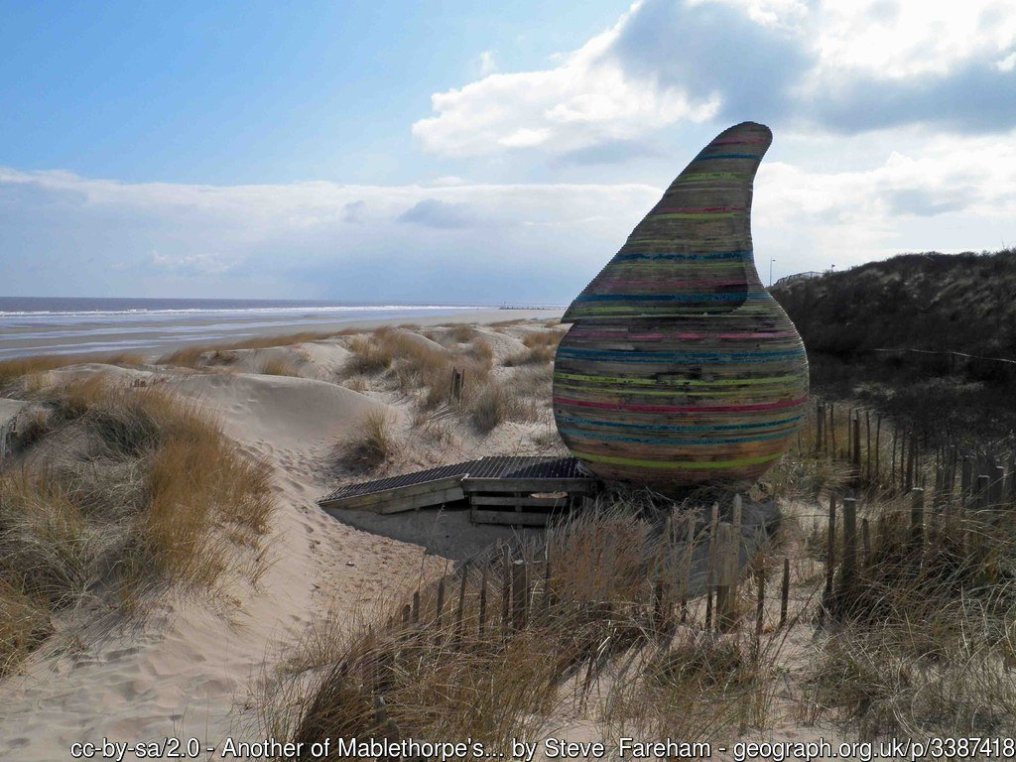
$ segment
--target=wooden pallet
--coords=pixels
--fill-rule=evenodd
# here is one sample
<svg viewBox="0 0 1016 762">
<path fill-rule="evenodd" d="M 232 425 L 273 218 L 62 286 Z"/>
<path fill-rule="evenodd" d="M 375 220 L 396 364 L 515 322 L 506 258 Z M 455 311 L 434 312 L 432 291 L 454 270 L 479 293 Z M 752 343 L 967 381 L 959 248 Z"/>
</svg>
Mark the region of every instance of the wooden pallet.
<svg viewBox="0 0 1016 762">
<path fill-rule="evenodd" d="M 580 505 L 586 496 L 594 493 L 597 487 L 596 482 L 590 479 L 500 479 L 468 478 L 463 481 L 463 489 L 470 506 L 470 520 L 477 524 L 495 524 L 515 526 L 546 526 L 554 519 Z"/>
</svg>

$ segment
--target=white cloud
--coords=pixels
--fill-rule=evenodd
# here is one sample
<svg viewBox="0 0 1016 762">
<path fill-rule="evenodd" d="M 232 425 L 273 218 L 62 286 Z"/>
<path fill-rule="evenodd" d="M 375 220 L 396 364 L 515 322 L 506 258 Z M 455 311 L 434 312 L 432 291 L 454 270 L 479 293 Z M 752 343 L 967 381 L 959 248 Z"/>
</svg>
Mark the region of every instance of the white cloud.
<svg viewBox="0 0 1016 762">
<path fill-rule="evenodd" d="M 736 121 L 746 117 L 778 123 L 810 122 L 829 129 L 850 132 L 907 123 L 940 122 L 963 132 L 1016 127 L 1016 75 L 1007 77 L 1016 66 L 1016 4 L 1011 0 L 965 0 L 961 2 L 929 2 L 925 0 L 708 0 L 639 0 L 611 27 L 572 52 L 553 58 L 550 67 L 527 72 L 488 74 L 461 87 L 432 95 L 433 115 L 416 122 L 411 130 L 426 151 L 459 158 L 532 148 L 558 154 L 614 142 L 642 139 L 667 126 L 713 119 Z"/>
<path fill-rule="evenodd" d="M 926 74 L 945 74 L 965 62 L 983 55 L 997 55 L 1016 42 L 1016 15 L 1011 2 L 995 0 L 932 1 L 924 0 L 852 0 L 837 2 L 825 1 L 809 14 L 807 27 L 813 33 L 819 56 L 819 70 L 828 73 L 863 71 L 881 78 L 900 79 Z"/>
<path fill-rule="evenodd" d="M 890 152 L 877 165 L 864 169 L 816 172 L 785 162 L 763 162 L 756 180 L 753 213 L 756 249 L 777 257 L 783 273 L 826 269 L 832 262 L 843 268 L 906 251 L 995 250 L 1016 236 L 1016 133 L 1001 137 L 935 138 Z"/>
<path fill-rule="evenodd" d="M 681 93 L 660 89 L 651 79 L 626 73 L 618 61 L 608 55 L 631 13 L 637 13 L 638 4 L 612 28 L 590 40 L 578 50 L 560 58 L 552 69 L 528 72 L 491 74 L 461 88 L 432 95 L 432 103 L 436 116 L 415 122 L 411 130 L 427 151 L 454 156 L 473 156 L 506 149 L 544 147 L 565 151 L 584 148 L 603 140 L 626 139 L 683 119 L 700 122 L 715 114 L 716 102 L 709 98 L 693 102 Z"/>
</svg>

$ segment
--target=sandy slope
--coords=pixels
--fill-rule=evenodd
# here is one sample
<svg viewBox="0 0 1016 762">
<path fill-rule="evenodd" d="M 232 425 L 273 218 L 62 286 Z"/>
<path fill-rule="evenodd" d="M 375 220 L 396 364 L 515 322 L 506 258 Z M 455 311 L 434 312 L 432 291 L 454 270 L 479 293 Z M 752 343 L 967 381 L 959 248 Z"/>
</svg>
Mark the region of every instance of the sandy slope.
<svg viewBox="0 0 1016 762">
<path fill-rule="evenodd" d="M 403 409 L 319 378 L 333 377 L 348 353 L 338 343 L 316 342 L 295 347 L 239 351 L 229 372 L 199 372 L 169 368 L 123 369 L 94 363 L 53 372 L 53 381 L 102 372 L 127 384 L 165 384 L 221 419 L 224 431 L 248 452 L 272 463 L 279 506 L 269 540 L 269 566 L 256 587 L 235 580 L 226 592 L 233 605 L 211 604 L 204 600 L 161 600 L 152 603 L 149 619 L 141 631 L 82 626 L 102 613 L 88 610 L 62 619 L 62 631 L 30 660 L 23 674 L 7 679 L 0 687 L 0 759 L 52 761 L 69 758 L 69 745 L 76 741 L 141 741 L 172 736 L 219 744 L 226 736 L 245 736 L 236 723 L 250 683 L 280 649 L 332 605 L 349 621 L 384 594 L 393 594 L 418 580 L 425 561 L 423 547 L 341 524 L 322 512 L 313 501 L 335 486 L 335 473 L 328 468 L 334 447 L 356 429 L 364 416 L 374 409 L 387 408 L 400 426 L 408 426 Z M 235 371 L 255 368 L 274 356 L 292 363 L 306 378 L 262 375 Z"/>
</svg>

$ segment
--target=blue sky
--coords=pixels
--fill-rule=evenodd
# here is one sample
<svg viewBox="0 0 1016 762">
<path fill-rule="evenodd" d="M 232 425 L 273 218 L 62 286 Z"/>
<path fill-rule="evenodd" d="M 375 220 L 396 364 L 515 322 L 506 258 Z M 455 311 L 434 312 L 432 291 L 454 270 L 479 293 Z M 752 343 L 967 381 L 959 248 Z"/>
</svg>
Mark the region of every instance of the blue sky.
<svg viewBox="0 0 1016 762">
<path fill-rule="evenodd" d="M 776 139 L 756 181 L 754 232 L 759 271 L 779 275 L 856 264 L 903 251 L 993 249 L 1016 243 L 1016 0 L 917 2 L 913 0 L 643 0 L 637 3 L 325 2 L 28 3 L 0 0 L 0 287 L 2 295 L 210 296 L 433 302 L 568 301 L 609 258 L 670 181 L 713 134 L 745 118 L 771 125 Z"/>
</svg>

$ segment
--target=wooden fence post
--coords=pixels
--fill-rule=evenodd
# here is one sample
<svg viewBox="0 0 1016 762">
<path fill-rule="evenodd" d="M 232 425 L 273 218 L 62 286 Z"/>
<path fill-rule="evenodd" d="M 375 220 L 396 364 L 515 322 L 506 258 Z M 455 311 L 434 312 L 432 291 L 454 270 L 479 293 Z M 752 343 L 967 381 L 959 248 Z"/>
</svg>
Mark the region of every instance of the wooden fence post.
<svg viewBox="0 0 1016 762">
<path fill-rule="evenodd" d="M 465 601 L 465 596 L 468 579 L 469 566 L 469 562 L 467 559 L 463 564 L 461 570 L 461 576 L 455 626 L 457 639 L 461 639 L 463 632 Z"/>
<path fill-rule="evenodd" d="M 990 491 L 990 503 L 993 510 L 997 513 L 1000 509 L 1003 503 L 1003 499 L 1006 475 L 1005 468 L 1000 466 L 995 466 Z"/>
<path fill-rule="evenodd" d="M 719 541 L 718 535 L 719 515 L 719 508 L 718 503 L 714 503 L 711 510 L 710 531 L 707 558 L 707 573 L 705 626 L 708 631 L 713 627 L 713 615 L 716 579 L 717 573 L 717 560 Z"/>
<path fill-rule="evenodd" d="M 420 591 L 418 590 L 414 592 L 412 602 L 412 622 L 417 625 L 420 621 L 420 607 L 421 603 L 420 598 Z"/>
<path fill-rule="evenodd" d="M 685 552 L 683 560 L 682 569 L 683 578 L 681 590 L 682 590 L 681 601 L 681 624 L 687 623 L 688 609 L 688 597 L 690 589 L 694 550 L 697 511 L 694 516 L 689 517 L 687 531 Z"/>
<path fill-rule="evenodd" d="M 859 413 L 855 412 L 852 426 L 853 432 L 853 436 L 852 451 L 855 488 L 859 488 L 862 482 L 863 475 L 861 468 L 861 421 Z"/>
<path fill-rule="evenodd" d="M 732 561 L 735 551 L 735 542 L 733 526 L 730 522 L 720 522 L 718 527 L 717 560 L 718 573 L 717 578 L 716 612 L 717 630 L 721 632 L 729 632 L 736 625 L 736 608 L 734 580 L 736 576 L 736 561 Z"/>
<path fill-rule="evenodd" d="M 502 628 L 506 633 L 510 628 L 511 602 L 512 574 L 512 561 L 510 551 L 504 556 L 502 580 Z"/>
<path fill-rule="evenodd" d="M 843 503 L 843 557 L 841 567 L 841 593 L 847 593 L 851 592 L 856 581 L 857 563 L 857 500 L 853 498 L 844 498 Z"/>
<path fill-rule="evenodd" d="M 456 401 L 461 400 L 463 389 L 465 371 L 457 368 L 453 368 L 451 382 L 451 398 Z"/>
<path fill-rule="evenodd" d="M 784 557 L 783 562 L 783 572 L 781 588 L 781 601 L 779 627 L 781 629 L 786 625 L 787 619 L 789 599 L 790 573 L 790 566 L 789 557 Z"/>
<path fill-rule="evenodd" d="M 865 447 L 866 457 L 865 472 L 866 480 L 869 486 L 872 482 L 872 461 L 871 438 L 871 428 L 870 411 L 865 410 Z"/>
<path fill-rule="evenodd" d="M 836 445 L 835 416 L 835 403 L 830 403 L 830 423 L 831 445 L 831 457 L 835 460 L 838 456 Z"/>
<path fill-rule="evenodd" d="M 436 610 L 435 622 L 438 629 L 440 629 L 442 622 L 445 593 L 445 578 L 443 577 L 439 580 L 437 589 Z"/>
<path fill-rule="evenodd" d="M 836 498 L 835 494 L 831 494 L 829 498 L 827 537 L 826 578 L 824 596 L 824 601 L 826 606 L 830 603 L 833 591 L 833 586 L 836 557 L 835 548 L 836 526 Z"/>
<path fill-rule="evenodd" d="M 482 570 L 480 587 L 478 620 L 478 633 L 481 639 L 485 634 L 487 599 L 488 571 L 486 563 Z"/>
<path fill-rule="evenodd" d="M 876 486 L 880 483 L 880 434 L 882 421 L 881 414 L 877 414 L 876 425 L 875 450 L 874 459 L 874 479 Z"/>
<path fill-rule="evenodd" d="M 911 502 L 911 543 L 912 551 L 919 560 L 923 553 L 924 543 L 924 488 L 914 488 L 911 493 L 912 497 Z"/>
<path fill-rule="evenodd" d="M 890 487 L 893 494 L 897 494 L 896 477 L 897 443 L 898 435 L 896 430 L 894 429 L 892 436 L 891 461 L 890 477 L 889 482 Z"/>
<path fill-rule="evenodd" d="M 816 454 L 822 452 L 822 441 L 825 434 L 825 409 L 822 405 L 822 401 L 816 400 L 815 403 L 815 450 Z"/>
<path fill-rule="evenodd" d="M 962 457 L 961 474 L 961 502 L 964 508 L 969 505 L 972 490 L 973 478 L 973 473 L 972 460 L 968 454 Z"/>
<path fill-rule="evenodd" d="M 756 612 L 755 631 L 756 637 L 760 636 L 763 630 L 766 580 L 765 567 L 765 558 L 760 558 L 756 573 Z"/>
<path fill-rule="evenodd" d="M 732 528 L 733 546 L 732 550 L 733 558 L 733 574 L 731 582 L 732 588 L 732 595 L 736 600 L 738 589 L 738 572 L 742 534 L 743 501 L 741 494 L 735 494 L 733 500 L 733 517 Z"/>
</svg>

